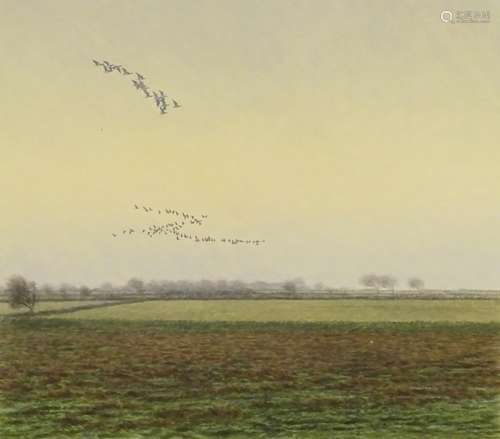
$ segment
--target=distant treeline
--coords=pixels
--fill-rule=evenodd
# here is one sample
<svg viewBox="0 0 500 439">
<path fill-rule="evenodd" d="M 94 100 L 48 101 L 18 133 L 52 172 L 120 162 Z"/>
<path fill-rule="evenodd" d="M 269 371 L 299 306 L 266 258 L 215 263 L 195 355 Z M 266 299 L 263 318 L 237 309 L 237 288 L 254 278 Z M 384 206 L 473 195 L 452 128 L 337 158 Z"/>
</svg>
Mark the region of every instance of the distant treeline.
<svg viewBox="0 0 500 439">
<path fill-rule="evenodd" d="M 312 299 L 345 298 L 430 298 L 500 298 L 500 291 L 466 290 L 436 290 L 423 288 L 423 282 L 415 278 L 410 278 L 406 289 L 396 289 L 396 282 L 393 277 L 385 275 L 366 275 L 359 279 L 364 288 L 360 289 L 348 288 L 332 288 L 320 283 L 310 286 L 301 278 L 297 278 L 280 282 L 268 282 L 264 281 L 248 282 L 237 280 L 223 280 L 213 281 L 209 280 L 191 281 L 186 280 L 174 281 L 144 281 L 139 278 L 132 278 L 123 285 L 114 285 L 108 282 L 93 288 L 84 285 L 79 286 L 63 283 L 57 286 L 46 284 L 38 286 L 32 281 L 27 289 L 36 295 L 36 300 L 135 300 L 176 299 Z M 6 301 L 9 297 L 9 289 L 3 286 L 0 290 L 0 300 Z"/>
<path fill-rule="evenodd" d="M 166 296 L 173 297 L 187 297 L 198 298 L 218 296 L 224 297 L 229 296 L 247 297 L 257 292 L 294 294 L 300 292 L 305 292 L 313 290 L 303 280 L 299 278 L 282 282 L 245 282 L 238 280 L 229 281 L 225 280 L 213 281 L 209 280 L 191 281 L 184 280 L 176 281 L 144 281 L 138 278 L 132 278 L 123 285 L 117 285 L 107 282 L 97 287 L 92 288 L 85 285 L 74 285 L 67 283 L 56 285 L 44 284 L 35 287 L 38 298 L 42 300 L 47 299 L 65 299 L 122 298 L 143 297 L 147 296 L 160 297 Z M 315 289 L 321 291 L 327 291 L 327 287 L 317 283 Z M 8 288 L 2 287 L 0 292 L 6 295 Z"/>
</svg>

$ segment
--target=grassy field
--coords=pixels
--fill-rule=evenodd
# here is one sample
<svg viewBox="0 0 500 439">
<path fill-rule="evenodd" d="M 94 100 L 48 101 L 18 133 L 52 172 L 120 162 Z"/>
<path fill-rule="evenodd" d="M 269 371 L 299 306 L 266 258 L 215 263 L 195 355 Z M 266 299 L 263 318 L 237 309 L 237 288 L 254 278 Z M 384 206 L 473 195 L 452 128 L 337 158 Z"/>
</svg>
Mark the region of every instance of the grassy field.
<svg viewBox="0 0 500 439">
<path fill-rule="evenodd" d="M 94 320 L 109 319 L 139 320 L 238 321 L 345 321 L 368 322 L 396 321 L 400 322 L 417 321 L 446 321 L 483 322 L 500 321 L 500 300 L 355 300 L 342 300 L 199 300 L 151 301 L 90 310 L 85 310 L 65 315 L 68 319 L 90 319 Z"/>
<path fill-rule="evenodd" d="M 70 437 L 93 438 L 298 438 L 303 439 L 391 438 L 395 439 L 432 438 L 498 438 L 500 434 L 497 423 L 499 386 L 498 351 L 500 336 L 500 324 L 444 323 L 319 323 L 70 321 L 53 319 L 23 319 L 0 323 L 0 396 L 0 438 L 57 438 Z"/>
<path fill-rule="evenodd" d="M 82 300 L 82 301 L 69 300 L 67 301 L 42 301 L 37 303 L 35 309 L 38 313 L 38 311 L 47 311 L 58 310 L 83 305 L 91 305 L 103 303 L 107 301 L 95 301 L 97 300 L 86 301 Z M 0 302 L 0 316 L 18 314 L 27 312 L 27 308 L 22 308 L 14 310 L 9 307 L 8 303 L 4 302 Z"/>
<path fill-rule="evenodd" d="M 500 343 L 499 300 L 304 300 L 218 301 L 155 301 L 106 307 L 36 318 L 17 317 L 0 321 L 0 438 L 131 438 L 236 439 L 270 438 L 323 439 L 441 439 L 500 438 L 500 370 L 499 363 Z M 75 306 L 75 302 L 46 302 L 46 306 Z"/>
</svg>

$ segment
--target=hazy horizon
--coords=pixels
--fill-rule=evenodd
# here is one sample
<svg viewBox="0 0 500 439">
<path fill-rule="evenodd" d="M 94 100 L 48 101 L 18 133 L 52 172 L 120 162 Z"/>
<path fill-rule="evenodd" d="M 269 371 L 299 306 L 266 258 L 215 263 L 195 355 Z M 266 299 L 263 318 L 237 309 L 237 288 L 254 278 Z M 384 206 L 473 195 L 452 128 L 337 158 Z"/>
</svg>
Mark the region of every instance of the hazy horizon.
<svg viewBox="0 0 500 439">
<path fill-rule="evenodd" d="M 124 1 L 0 0 L 0 47 L 3 57 L 0 120 L 0 185 L 3 189 L 0 199 L 0 285 L 9 275 L 18 273 L 42 283 L 122 283 L 134 276 L 146 279 L 233 279 L 278 281 L 301 276 L 309 283 L 323 282 L 331 286 L 356 286 L 364 273 L 389 273 L 403 281 L 410 276 L 420 276 L 429 288 L 500 289 L 499 170 L 500 61 L 498 57 L 500 6 L 495 2 L 387 1 L 383 5 L 361 1 L 281 0 L 270 2 L 220 0 Z M 134 204 L 209 214 L 203 229 L 213 235 L 267 240 L 262 246 L 201 245 L 168 237 L 111 237 L 114 232 L 155 222 L 133 208 Z M 121 77 L 103 74 L 90 60 L 105 59 L 144 74 L 155 87 L 164 89 L 182 104 L 182 108 L 163 117 Z M 445 24 L 439 17 L 442 9 L 490 11 L 490 24 Z"/>
</svg>

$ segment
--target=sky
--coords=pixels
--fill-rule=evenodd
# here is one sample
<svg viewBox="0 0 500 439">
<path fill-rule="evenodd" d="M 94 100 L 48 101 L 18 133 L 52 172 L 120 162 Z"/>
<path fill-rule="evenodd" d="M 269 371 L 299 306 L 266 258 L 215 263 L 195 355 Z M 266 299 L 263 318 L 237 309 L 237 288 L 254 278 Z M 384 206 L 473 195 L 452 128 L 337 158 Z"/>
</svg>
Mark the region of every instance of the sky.
<svg viewBox="0 0 500 439">
<path fill-rule="evenodd" d="M 300 276 L 310 283 L 321 282 L 338 287 L 356 286 L 361 275 L 369 272 L 393 274 L 403 284 L 408 276 L 420 276 L 430 288 L 500 288 L 500 103 L 500 4 L 492 1 L 389 0 L 384 2 L 349 0 L 195 0 L 46 0 L 0 0 L 0 270 L 0 281 L 17 272 L 39 282 L 120 283 L 134 276 L 150 279 L 233 279 L 277 281 Z M 202 245 L 165 237 L 152 239 L 145 237 L 113 238 L 111 234 L 126 227 L 153 223 L 150 217 L 133 209 L 134 203 L 209 215 L 203 230 L 213 235 L 267 240 L 264 246 Z M 118 73 L 105 74 L 91 63 L 102 58 L 143 74 L 154 87 L 163 89 L 183 105 L 164 117 Z M 490 24 L 442 23 L 441 10 L 490 11 Z"/>
</svg>

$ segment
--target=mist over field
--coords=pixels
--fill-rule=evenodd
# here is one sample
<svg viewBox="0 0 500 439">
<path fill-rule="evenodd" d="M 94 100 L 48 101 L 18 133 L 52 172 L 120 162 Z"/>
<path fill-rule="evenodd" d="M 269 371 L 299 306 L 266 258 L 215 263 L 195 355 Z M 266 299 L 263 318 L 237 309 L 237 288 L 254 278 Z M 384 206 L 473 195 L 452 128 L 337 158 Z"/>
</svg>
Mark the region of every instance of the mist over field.
<svg viewBox="0 0 500 439">
<path fill-rule="evenodd" d="M 440 19 L 442 7 L 431 1 L 389 1 L 382 6 L 360 1 L 286 0 L 269 3 L 236 1 L 151 1 L 139 8 L 134 1 L 1 1 L 0 46 L 3 56 L 0 116 L 3 122 L 0 143 L 1 228 L 0 279 L 19 272 L 42 283 L 125 283 L 132 275 L 147 279 L 228 279 L 279 281 L 301 275 L 310 283 L 322 282 L 335 287 L 355 287 L 362 272 L 390 273 L 399 278 L 422 276 L 430 287 L 441 289 L 499 289 L 500 231 L 498 227 L 498 94 L 498 3 L 489 0 L 472 5 L 454 1 L 454 8 L 490 13 L 491 23 L 447 24 Z M 114 240 L 112 234 L 124 228 L 155 224 L 159 221 L 135 210 L 134 204 L 208 214 L 203 230 L 212 236 L 267 240 L 264 246 L 195 245 L 192 241 L 138 236 Z M 130 81 L 137 71 L 145 75 L 145 84 L 179 101 L 183 107 L 162 115 L 155 111 L 153 98 L 143 98 Z M 92 63 L 93 59 L 126 66 L 133 76 L 107 73 Z"/>
</svg>

